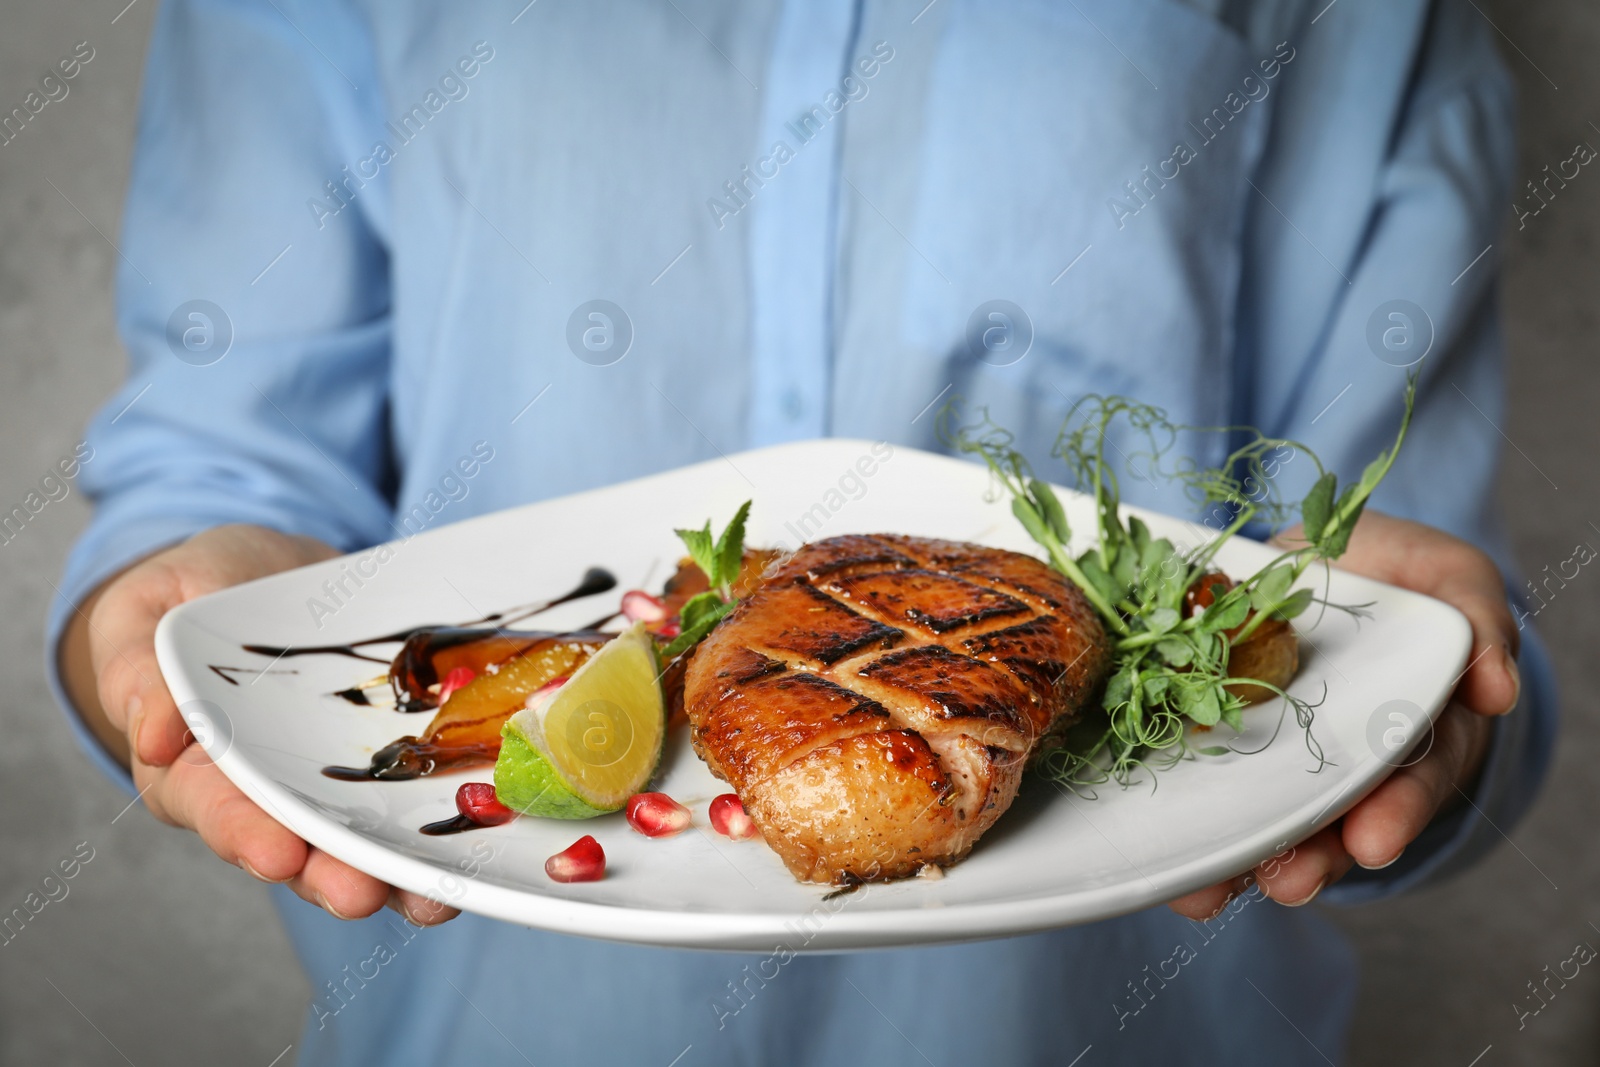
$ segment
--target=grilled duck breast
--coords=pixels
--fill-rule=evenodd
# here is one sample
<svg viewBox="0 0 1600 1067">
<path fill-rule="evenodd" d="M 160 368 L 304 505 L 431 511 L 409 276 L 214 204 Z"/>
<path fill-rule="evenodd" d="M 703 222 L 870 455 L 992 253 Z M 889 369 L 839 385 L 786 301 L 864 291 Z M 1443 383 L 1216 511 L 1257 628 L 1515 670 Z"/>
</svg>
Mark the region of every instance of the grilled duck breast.
<svg viewBox="0 0 1600 1067">
<path fill-rule="evenodd" d="M 1026 762 L 1072 721 L 1103 680 L 1111 659 L 1109 643 L 1091 606 L 1075 586 L 1032 557 L 978 545 L 891 535 L 850 535 L 811 543 L 783 562 L 701 643 L 686 671 L 684 697 L 695 747 L 713 771 L 731 784 L 766 840 L 799 880 L 844 884 L 901 877 L 959 860 L 1014 800 Z"/>
</svg>

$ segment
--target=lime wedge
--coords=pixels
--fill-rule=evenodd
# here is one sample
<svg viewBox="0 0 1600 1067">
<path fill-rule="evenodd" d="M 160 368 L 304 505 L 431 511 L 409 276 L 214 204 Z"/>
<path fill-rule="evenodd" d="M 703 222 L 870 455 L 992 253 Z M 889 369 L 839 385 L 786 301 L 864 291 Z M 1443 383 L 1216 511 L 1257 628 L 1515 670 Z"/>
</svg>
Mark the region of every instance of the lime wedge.
<svg viewBox="0 0 1600 1067">
<path fill-rule="evenodd" d="M 621 809 L 632 795 L 644 789 L 659 763 L 665 737 L 665 709 L 653 643 L 642 624 L 636 624 L 597 650 L 565 683 L 546 698 L 516 713 L 505 724 L 494 776 L 497 799 L 511 809 L 534 816 L 569 819 L 589 818 Z"/>
</svg>

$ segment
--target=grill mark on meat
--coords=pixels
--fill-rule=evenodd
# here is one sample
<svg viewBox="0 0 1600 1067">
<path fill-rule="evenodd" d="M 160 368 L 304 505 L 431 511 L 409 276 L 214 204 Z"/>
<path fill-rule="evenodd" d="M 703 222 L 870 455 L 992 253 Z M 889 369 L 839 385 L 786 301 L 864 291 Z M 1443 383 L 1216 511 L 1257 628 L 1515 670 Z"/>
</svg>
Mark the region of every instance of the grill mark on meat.
<svg viewBox="0 0 1600 1067">
<path fill-rule="evenodd" d="M 762 695 L 782 693 L 788 691 L 809 691 L 826 700 L 843 702 L 844 706 L 832 712 L 832 717 L 837 721 L 851 715 L 860 714 L 888 717 L 890 712 L 876 701 L 818 675 L 800 671 L 793 671 L 780 678 L 767 678 L 754 688 L 755 692 Z"/>
<path fill-rule="evenodd" d="M 761 635 L 761 643 L 772 649 L 796 654 L 826 665 L 868 648 L 893 646 L 904 637 L 902 631 L 857 613 L 809 584 L 796 582 L 774 588 L 770 599 L 777 615 L 790 614 L 794 623 Z"/>
<path fill-rule="evenodd" d="M 840 572 L 870 567 L 878 569 L 916 567 L 916 561 L 882 539 L 868 535 L 845 535 L 806 546 L 773 572 L 773 579 L 802 578 L 813 583 Z"/>
<path fill-rule="evenodd" d="M 1049 612 L 1060 611 L 1065 606 L 1062 600 L 1033 584 L 980 564 L 953 567 L 951 572 L 973 581 L 980 581 L 990 587 L 1003 590 L 1026 601 L 1037 610 Z"/>
<path fill-rule="evenodd" d="M 1060 685 L 1067 665 L 1045 651 L 1051 636 L 1048 622 L 1040 617 L 1021 624 L 966 637 L 961 642 L 962 648 L 970 655 L 982 661 L 1000 665 L 1008 670 L 1040 699 L 1050 699 Z"/>
<path fill-rule="evenodd" d="M 807 545 L 772 568 L 761 585 L 702 643 L 690 663 L 686 693 L 695 746 L 716 774 L 732 783 L 770 844 L 799 879 L 840 882 L 905 877 L 930 861 L 942 866 L 958 861 L 1014 798 L 1027 760 L 1068 726 L 1109 668 L 1110 648 L 1093 610 L 1075 587 L 1034 558 L 974 545 L 894 535 L 851 535 Z"/>
<path fill-rule="evenodd" d="M 897 729 L 887 709 L 873 700 L 818 675 L 798 670 L 763 676 L 742 688 L 728 690 L 715 709 L 702 716 L 693 733 L 696 749 L 719 774 L 740 789 L 748 788 L 775 774 L 777 767 L 764 771 L 757 763 L 784 764 L 803 759 L 813 750 L 854 736 Z M 769 753 L 779 758 L 763 761 Z"/>
<path fill-rule="evenodd" d="M 856 606 L 864 607 L 884 621 L 902 625 L 908 621 L 938 635 L 993 618 L 1030 613 L 1029 606 L 1016 598 L 964 579 L 920 568 L 907 568 L 890 571 L 834 577 L 821 584 L 822 588 Z"/>
<path fill-rule="evenodd" d="M 723 670 L 717 672 L 717 678 L 725 680 L 729 685 L 744 685 L 771 674 L 780 673 L 788 669 L 788 665 L 780 660 L 769 657 L 753 649 L 743 649 L 742 653 L 730 658 L 729 665 Z"/>
<path fill-rule="evenodd" d="M 895 651 L 877 658 L 857 672 L 857 678 L 870 679 L 887 688 L 899 691 L 912 700 L 922 699 L 935 719 L 979 719 L 1020 730 L 1025 729 L 1025 722 L 1016 705 L 1025 698 L 1007 676 L 972 658 L 961 656 L 940 645 L 929 644 Z"/>
</svg>

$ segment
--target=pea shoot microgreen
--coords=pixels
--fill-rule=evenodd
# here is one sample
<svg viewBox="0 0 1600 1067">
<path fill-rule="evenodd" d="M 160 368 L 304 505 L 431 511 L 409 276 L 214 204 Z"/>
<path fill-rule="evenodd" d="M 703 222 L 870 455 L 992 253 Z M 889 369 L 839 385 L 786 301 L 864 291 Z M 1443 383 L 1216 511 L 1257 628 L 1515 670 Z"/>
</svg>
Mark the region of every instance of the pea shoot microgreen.
<svg viewBox="0 0 1600 1067">
<path fill-rule="evenodd" d="M 977 421 L 962 425 L 956 401 L 940 412 L 940 437 L 955 450 L 982 458 L 1026 533 L 1044 550 L 1051 565 L 1075 584 L 1095 608 L 1114 643 L 1114 663 L 1097 713 L 1085 716 L 1040 766 L 1054 779 L 1079 790 L 1109 781 L 1130 784 L 1140 766 L 1167 767 L 1182 759 L 1238 751 L 1230 745 L 1191 746 L 1188 727 L 1227 724 L 1236 734 L 1244 730 L 1242 686 L 1259 686 L 1284 699 L 1284 712 L 1292 708 L 1319 770 L 1328 763 L 1311 730 L 1316 705 L 1267 681 L 1229 674 L 1230 652 L 1271 620 L 1292 620 L 1316 603 L 1360 615 L 1363 607 L 1334 605 L 1297 585 L 1310 567 L 1342 556 L 1366 503 L 1389 470 L 1406 437 L 1415 403 L 1416 376 L 1407 378 L 1403 416 L 1394 442 L 1366 467 L 1358 481 L 1344 487 L 1307 446 L 1294 440 L 1268 437 L 1251 427 L 1190 427 L 1172 423 L 1161 409 L 1121 397 L 1087 396 L 1068 415 L 1052 448 L 1052 457 L 1064 462 L 1077 488 L 1094 499 L 1094 544 L 1075 555 L 1068 549 L 1074 535 L 1060 499 L 1014 446 L 1014 436 L 979 410 Z M 1187 549 L 1155 536 L 1137 516 L 1123 515 L 1118 467 L 1106 458 L 1107 432 L 1121 419 L 1141 444 L 1135 455 L 1121 457 L 1134 476 L 1173 479 L 1216 521 L 1214 537 Z M 1281 530 L 1298 514 L 1303 524 L 1303 544 L 1284 550 L 1254 574 L 1232 585 L 1207 583 L 1211 603 L 1185 614 L 1186 598 L 1206 576 L 1219 572 L 1214 559 L 1227 540 L 1254 523 Z M 1281 500 L 1273 480 L 1276 456 L 1306 455 L 1319 473 L 1306 497 L 1296 504 Z M 1180 436 L 1219 432 L 1240 443 L 1217 468 L 1171 457 Z"/>
</svg>

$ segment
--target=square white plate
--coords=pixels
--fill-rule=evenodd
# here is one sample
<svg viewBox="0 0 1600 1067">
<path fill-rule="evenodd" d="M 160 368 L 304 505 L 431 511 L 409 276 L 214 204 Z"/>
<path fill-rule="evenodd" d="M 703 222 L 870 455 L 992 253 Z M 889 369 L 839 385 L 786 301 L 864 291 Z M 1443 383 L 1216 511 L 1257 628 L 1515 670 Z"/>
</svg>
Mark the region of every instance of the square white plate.
<svg viewBox="0 0 1600 1067">
<path fill-rule="evenodd" d="M 463 780 L 490 780 L 489 768 L 400 782 L 335 781 L 320 773 L 329 764 L 364 765 L 375 748 L 425 727 L 426 716 L 353 706 L 331 695 L 382 668 L 334 656 L 304 656 L 273 663 L 240 647 L 330 645 L 426 624 L 457 622 L 564 592 L 593 564 L 615 573 L 619 589 L 563 606 L 522 626 L 573 628 L 613 610 L 622 589 L 659 586 L 682 552 L 672 528 L 724 522 L 744 498 L 755 499 L 747 544 L 783 546 L 848 532 L 894 532 L 974 541 L 1030 553 L 1034 549 L 1002 500 L 987 500 L 988 475 L 980 466 L 914 450 L 836 438 L 768 448 L 430 530 L 402 544 L 319 628 L 308 606 L 352 559 L 335 560 L 243 585 L 185 604 L 162 619 L 156 641 L 162 671 L 190 726 L 224 773 L 275 818 L 317 847 L 387 882 L 487 916 L 558 932 L 670 946 L 769 951 L 780 942 L 810 951 L 858 949 L 1011 935 L 1127 914 L 1237 874 L 1337 818 L 1409 754 L 1445 702 L 1470 648 L 1470 627 L 1460 612 L 1433 599 L 1334 570 L 1328 595 L 1335 603 L 1371 603 L 1371 618 L 1357 622 L 1341 612 L 1302 615 L 1302 667 L 1291 691 L 1316 703 L 1315 733 L 1331 763 L 1318 772 L 1291 714 L 1265 751 L 1189 760 L 1131 788 L 1101 787 L 1094 799 L 1079 798 L 1031 774 L 1014 806 L 947 877 L 868 886 L 844 895 L 796 882 L 761 841 L 731 842 L 710 831 L 705 805 L 726 789 L 693 753 L 681 724 L 672 730 L 658 786 L 695 811 L 695 829 L 670 839 L 644 839 L 618 815 L 575 823 L 531 818 L 447 838 L 423 836 L 418 827 L 454 814 L 453 796 Z M 597 883 L 557 884 L 543 874 L 544 860 L 588 832 L 602 842 L 608 875 Z M 1257 750 L 1278 726 L 1282 702 L 1248 709 L 1244 736 L 1219 727 L 1204 742 Z M 1273 550 L 1236 538 L 1220 554 L 1222 568 L 1239 578 L 1257 570 Z M 1139 511 L 1156 534 L 1192 546 L 1210 533 L 1196 524 Z M 1061 491 L 1075 531 L 1093 531 L 1092 502 Z M 225 679 L 211 665 L 272 671 Z"/>
</svg>

